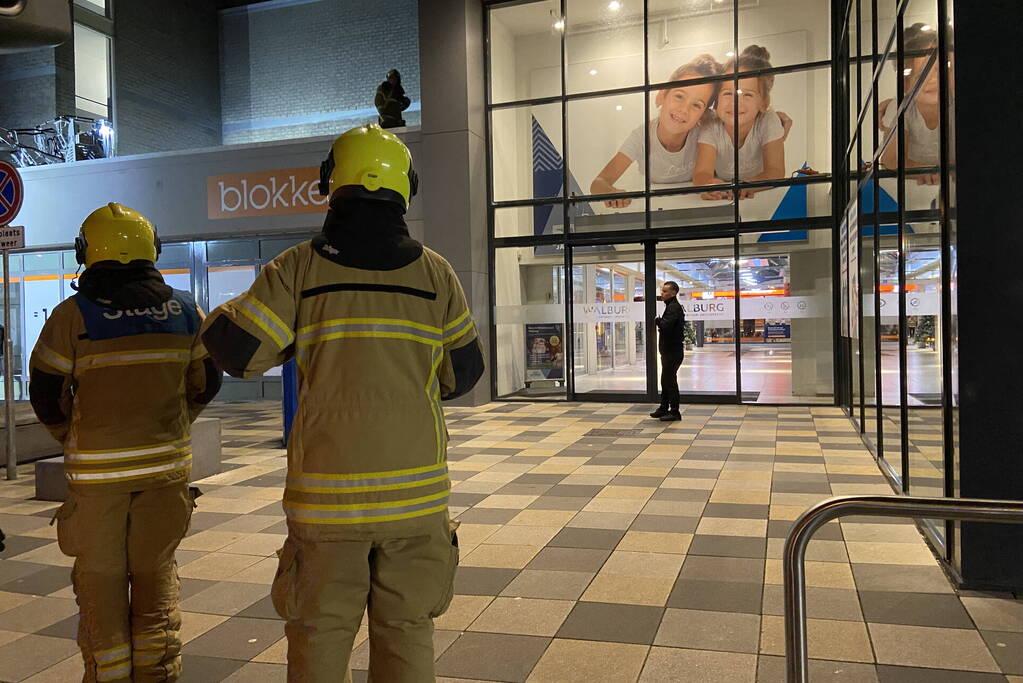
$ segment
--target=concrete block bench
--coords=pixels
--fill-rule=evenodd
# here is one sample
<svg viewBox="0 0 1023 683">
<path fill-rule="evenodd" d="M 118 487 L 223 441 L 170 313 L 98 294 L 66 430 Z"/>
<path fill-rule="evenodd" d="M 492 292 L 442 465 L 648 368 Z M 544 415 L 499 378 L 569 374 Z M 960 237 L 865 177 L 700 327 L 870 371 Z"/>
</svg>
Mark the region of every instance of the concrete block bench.
<svg viewBox="0 0 1023 683">
<path fill-rule="evenodd" d="M 27 401 L 16 401 L 15 406 L 15 433 L 17 460 L 18 464 L 24 464 L 41 458 L 50 457 L 61 454 L 61 446 L 52 436 L 43 424 L 38 421 L 31 407 Z M 6 428 L 6 413 L 0 400 L 0 462 L 6 463 L 7 451 Z"/>
<path fill-rule="evenodd" d="M 190 481 L 198 480 L 221 472 L 221 420 L 216 418 L 199 418 L 193 423 L 191 432 L 192 444 L 192 467 Z M 35 461 L 35 481 L 36 499 L 51 501 L 63 501 L 67 498 L 68 486 L 64 471 L 64 455 Z"/>
</svg>

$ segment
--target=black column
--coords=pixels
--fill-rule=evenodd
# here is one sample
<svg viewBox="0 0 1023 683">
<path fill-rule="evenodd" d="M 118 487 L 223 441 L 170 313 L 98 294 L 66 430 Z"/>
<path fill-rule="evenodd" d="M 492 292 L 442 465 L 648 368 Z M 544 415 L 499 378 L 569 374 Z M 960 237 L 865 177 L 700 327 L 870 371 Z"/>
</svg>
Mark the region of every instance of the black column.
<svg viewBox="0 0 1023 683">
<path fill-rule="evenodd" d="M 958 0 L 954 10 L 955 165 L 958 243 L 958 287 L 960 422 L 960 496 L 1023 500 L 1023 322 L 1023 194 L 1020 183 L 1020 166 L 1023 161 L 1023 134 L 1018 114 L 1023 106 L 1020 85 L 1023 75 L 1018 56 L 1019 25 L 1023 25 L 1023 4 L 1016 0 L 990 0 L 982 3 Z M 965 587 L 1023 590 L 1023 526 L 963 523 L 958 567 Z"/>
</svg>

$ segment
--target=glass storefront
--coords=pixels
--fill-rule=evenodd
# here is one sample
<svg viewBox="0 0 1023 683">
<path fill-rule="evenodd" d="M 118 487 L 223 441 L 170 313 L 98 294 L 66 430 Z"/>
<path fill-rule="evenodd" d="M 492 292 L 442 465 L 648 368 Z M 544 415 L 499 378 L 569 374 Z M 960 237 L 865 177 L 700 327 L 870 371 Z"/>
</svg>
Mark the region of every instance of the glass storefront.
<svg viewBox="0 0 1023 683">
<path fill-rule="evenodd" d="M 284 250 L 309 236 L 236 238 L 225 240 L 170 243 L 164 245 L 157 265 L 166 282 L 174 288 L 191 292 L 202 309 L 208 311 L 245 291 L 255 278 L 259 268 Z M 75 294 L 72 284 L 79 270 L 73 250 L 15 254 L 11 256 L 11 334 L 14 345 L 13 372 L 15 400 L 28 400 L 28 361 L 40 332 L 50 313 L 61 301 Z M 226 377 L 224 387 L 218 396 L 219 400 L 280 399 L 280 368 L 275 368 L 259 379 L 240 380 Z M 3 380 L 0 376 L 0 391 Z"/>
<path fill-rule="evenodd" d="M 677 282 L 686 316 L 686 358 L 678 377 L 684 401 L 777 404 L 833 404 L 835 400 L 833 261 L 831 22 L 828 4 L 812 0 L 682 3 L 657 0 L 609 3 L 604 0 L 487 2 L 487 118 L 490 155 L 490 221 L 494 269 L 495 398 L 652 401 L 658 393 L 659 359 L 654 319 L 663 307 L 656 298 L 664 281 Z"/>
<path fill-rule="evenodd" d="M 850 103 L 845 169 L 852 181 L 839 230 L 845 244 L 840 255 L 842 317 L 840 347 L 851 349 L 849 366 L 843 368 L 841 403 L 846 405 L 894 486 L 912 496 L 955 496 L 956 416 L 958 401 L 956 366 L 955 223 L 952 209 L 954 173 L 952 130 L 954 97 L 951 0 L 909 0 L 903 3 L 850 0 L 840 53 L 845 64 L 845 95 Z M 955 543 L 945 522 L 929 521 L 925 526 L 947 560 L 953 559 Z"/>
</svg>

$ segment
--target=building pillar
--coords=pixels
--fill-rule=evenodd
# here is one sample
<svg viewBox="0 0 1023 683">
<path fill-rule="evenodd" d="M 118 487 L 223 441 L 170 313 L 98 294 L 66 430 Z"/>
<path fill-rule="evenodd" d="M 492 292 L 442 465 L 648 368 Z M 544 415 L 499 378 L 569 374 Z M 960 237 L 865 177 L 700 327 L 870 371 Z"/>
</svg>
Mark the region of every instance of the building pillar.
<svg viewBox="0 0 1023 683">
<path fill-rule="evenodd" d="M 424 191 L 422 208 L 425 244 L 445 257 L 459 276 L 479 330 L 489 369 L 472 392 L 456 403 L 460 405 L 480 405 L 491 400 L 491 370 L 495 359 L 490 357 L 490 299 L 487 207 L 482 4 L 477 0 L 419 0 L 420 86 L 422 95 L 421 158 L 416 161 Z"/>
</svg>

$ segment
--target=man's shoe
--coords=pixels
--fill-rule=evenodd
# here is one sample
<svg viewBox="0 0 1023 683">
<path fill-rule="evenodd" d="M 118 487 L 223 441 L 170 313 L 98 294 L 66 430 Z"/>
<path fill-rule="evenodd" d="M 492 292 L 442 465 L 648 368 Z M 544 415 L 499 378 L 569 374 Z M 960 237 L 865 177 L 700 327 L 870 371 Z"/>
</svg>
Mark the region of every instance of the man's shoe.
<svg viewBox="0 0 1023 683">
<path fill-rule="evenodd" d="M 661 418 L 669 412 L 668 407 L 662 406 L 650 413 L 650 417 L 657 418 Z"/>
<path fill-rule="evenodd" d="M 681 421 L 681 415 L 679 411 L 667 411 L 659 418 L 661 422 Z"/>
</svg>

